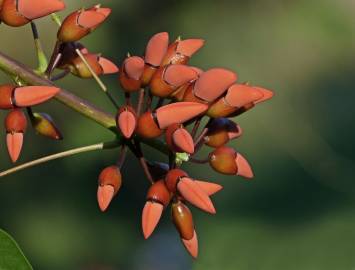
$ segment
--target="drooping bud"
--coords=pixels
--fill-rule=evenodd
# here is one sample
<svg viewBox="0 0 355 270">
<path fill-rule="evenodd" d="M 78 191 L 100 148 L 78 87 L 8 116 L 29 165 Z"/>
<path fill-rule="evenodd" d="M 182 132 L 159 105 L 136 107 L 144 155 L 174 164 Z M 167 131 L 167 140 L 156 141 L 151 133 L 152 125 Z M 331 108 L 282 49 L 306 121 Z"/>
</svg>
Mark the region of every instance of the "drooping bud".
<svg viewBox="0 0 355 270">
<path fill-rule="evenodd" d="M 233 122 L 233 121 L 226 118 L 216 118 L 211 121 L 208 125 L 208 131 L 204 139 L 206 145 L 216 148 L 220 147 L 224 145 L 229 141 L 236 138 L 240 137 L 242 133 L 240 126 Z"/>
<path fill-rule="evenodd" d="M 113 197 L 116 195 L 120 188 L 122 183 L 122 179 L 121 175 L 120 170 L 117 166 L 113 165 L 102 170 L 99 176 L 98 184 L 99 184 L 97 192 L 97 200 L 101 211 L 105 211 L 109 205 Z"/>
<path fill-rule="evenodd" d="M 142 225 L 143 233 L 146 240 L 151 234 L 152 234 L 160 219 L 163 209 L 169 204 L 171 196 L 165 184 L 164 180 L 159 180 L 152 185 L 149 189 L 147 195 L 147 201 L 144 207 L 142 215 Z"/>
<path fill-rule="evenodd" d="M 169 36 L 167 32 L 161 32 L 163 33 L 158 33 L 153 36 L 149 41 L 146 48 L 145 55 L 145 64 L 144 71 L 142 77 L 142 86 L 147 86 L 150 82 L 151 79 L 153 75 L 159 67 L 161 63 L 163 58 L 167 51 L 169 40 Z"/>
<path fill-rule="evenodd" d="M 27 122 L 25 114 L 19 109 L 11 110 L 7 115 L 5 119 L 6 136 L 6 140 L 8 152 L 12 162 L 16 162 L 20 155 L 23 143 L 23 137 L 27 127 Z"/>
<path fill-rule="evenodd" d="M 65 42 L 72 42 L 77 41 L 87 35 L 94 30 L 100 25 L 104 22 L 111 12 L 111 8 L 103 8 L 99 6 L 101 5 L 97 5 L 88 9 L 81 9 L 72 13 L 65 18 L 57 34 L 58 40 Z"/>
<path fill-rule="evenodd" d="M 50 86 L 32 86 L 18 87 L 11 85 L 0 85 L 0 109 L 10 109 L 16 107 L 24 107 L 33 106 L 44 102 L 56 95 L 60 90 L 59 88 Z"/>
<path fill-rule="evenodd" d="M 169 45 L 167 52 L 162 61 L 161 67 L 162 66 L 163 66 L 171 64 L 187 64 L 192 55 L 196 53 L 204 44 L 204 40 L 200 39 L 188 39 L 184 40 L 177 40 L 173 43 Z"/>
<path fill-rule="evenodd" d="M 223 146 L 216 149 L 210 154 L 210 158 L 209 162 L 212 168 L 218 172 L 223 174 L 234 175 L 238 175 L 242 176 L 246 178 L 253 178 L 253 173 L 251 167 L 248 162 L 240 153 L 236 152 L 232 147 Z"/>
<path fill-rule="evenodd" d="M 180 124 L 171 124 L 167 129 L 165 133 L 165 137 L 167 144 L 172 151 L 175 152 L 185 152 L 191 155 L 194 151 L 194 144 L 193 139 L 188 131 Z"/>
<path fill-rule="evenodd" d="M 188 177 L 187 173 L 179 169 L 171 169 L 167 174 L 165 178 L 165 182 L 168 189 L 169 190 L 174 193 L 179 192 L 184 199 L 192 204 L 197 207 L 209 213 L 214 214 L 216 213 L 215 209 L 212 202 L 209 197 L 198 184 L 194 182 L 195 181 Z"/>
<path fill-rule="evenodd" d="M 134 110 L 131 106 L 126 105 L 120 108 L 117 114 L 116 120 L 116 124 L 119 129 L 125 138 L 130 138 L 134 132 L 137 126 L 137 116 Z"/>
<path fill-rule="evenodd" d="M 3 0 L 0 14 L 0 20 L 6 24 L 10 26 L 18 27 L 26 24 L 32 20 L 40 18 L 62 10 L 65 8 L 64 2 L 60 0 Z"/>
<path fill-rule="evenodd" d="M 163 97 L 167 97 L 169 96 L 180 87 L 196 79 L 198 75 L 195 69 L 185 65 L 181 65 L 177 64 L 178 65 L 170 65 L 159 68 L 152 78 L 150 85 L 151 91 L 154 96 Z"/>
<path fill-rule="evenodd" d="M 121 71 L 119 75 L 119 80 L 122 87 L 124 91 L 129 92 L 133 92 L 139 90 L 141 87 L 141 78 L 143 73 L 144 67 L 144 60 L 140 57 L 136 56 L 133 56 L 126 58 L 122 65 Z"/>
<path fill-rule="evenodd" d="M 39 134 L 48 138 L 56 140 L 61 140 L 64 138 L 63 137 L 59 129 L 53 120 L 51 116 L 45 113 L 39 113 L 35 112 L 31 118 L 31 122 L 33 127 L 36 131 Z"/>
</svg>

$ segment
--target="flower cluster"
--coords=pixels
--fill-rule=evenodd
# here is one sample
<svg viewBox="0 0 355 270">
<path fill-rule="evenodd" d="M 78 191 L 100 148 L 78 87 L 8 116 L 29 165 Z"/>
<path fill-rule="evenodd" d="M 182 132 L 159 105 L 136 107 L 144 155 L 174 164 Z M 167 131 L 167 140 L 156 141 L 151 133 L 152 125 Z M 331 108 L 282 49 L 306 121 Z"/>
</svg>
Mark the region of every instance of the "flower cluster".
<svg viewBox="0 0 355 270">
<path fill-rule="evenodd" d="M 230 141 L 240 137 L 242 133 L 241 127 L 231 119 L 251 109 L 256 105 L 273 97 L 272 91 L 246 83 L 237 83 L 237 74 L 229 69 L 217 67 L 205 70 L 188 64 L 192 56 L 204 46 L 205 41 L 201 39 L 176 39 L 170 43 L 168 32 L 156 33 L 148 42 L 143 56 L 126 56 L 119 69 L 114 63 L 100 55 L 92 53 L 79 41 L 94 30 L 107 19 L 112 10 L 97 5 L 91 8 L 77 10 L 66 17 L 59 28 L 57 35 L 57 42 L 44 76 L 53 81 L 70 74 L 83 78 L 94 78 L 102 85 L 98 75 L 119 73 L 118 80 L 125 97 L 124 104 L 119 106 L 108 92 L 106 88 L 102 87 L 116 107 L 116 135 L 121 145 L 118 163 L 104 168 L 99 175 L 97 198 L 100 209 L 105 211 L 122 185 L 121 169 L 128 148 L 138 158 L 145 174 L 151 184 L 147 192 L 146 201 L 142 213 L 142 228 L 144 237 L 148 238 L 153 232 L 166 208 L 171 207 L 171 217 L 184 246 L 193 257 L 198 257 L 198 242 L 195 227 L 189 204 L 211 214 L 217 213 L 210 197 L 222 189 L 221 185 L 196 179 L 181 168 L 184 162 L 207 163 L 216 171 L 222 174 L 236 175 L 249 179 L 253 177 L 253 171 L 244 156 L 228 145 Z M 10 110 L 5 122 L 8 148 L 12 160 L 16 162 L 21 148 L 23 135 L 26 128 L 26 117 L 20 108 L 36 105 L 47 100 L 57 94 L 60 90 L 53 86 L 24 86 L 2 85 L 0 89 L 0 108 Z M 63 9 L 65 4 L 59 0 L 47 0 L 25 1 L 3 0 L 0 11 L 0 17 L 3 22 L 11 26 L 21 26 L 35 19 Z M 51 119 L 44 114 L 34 113 L 28 110 L 33 126 L 42 134 L 57 139 L 62 137 Z M 161 162 L 146 160 L 141 147 L 142 142 L 152 145 L 160 141 L 160 150 L 166 154 L 166 161 Z M 204 146 L 212 148 L 207 158 L 200 160 L 196 156 Z M 51 76 L 56 69 L 63 70 L 60 76 Z M 131 96 L 139 94 L 135 105 Z"/>
</svg>

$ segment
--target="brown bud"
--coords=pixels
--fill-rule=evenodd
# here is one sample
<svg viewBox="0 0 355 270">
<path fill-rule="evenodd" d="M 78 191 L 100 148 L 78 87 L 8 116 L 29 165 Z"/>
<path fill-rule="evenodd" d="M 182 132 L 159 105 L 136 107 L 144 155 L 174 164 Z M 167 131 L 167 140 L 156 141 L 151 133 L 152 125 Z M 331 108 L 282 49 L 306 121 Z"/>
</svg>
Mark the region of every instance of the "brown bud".
<svg viewBox="0 0 355 270">
<path fill-rule="evenodd" d="M 16 87 L 17 86 L 6 84 L 8 85 L 0 85 L 0 109 L 9 109 L 14 108 L 13 91 Z"/>
<path fill-rule="evenodd" d="M 31 122 L 33 127 L 36 131 L 39 134 L 48 138 L 56 140 L 62 140 L 63 138 L 61 133 L 51 116 L 45 113 L 39 113 L 35 112 L 31 118 Z"/>
<path fill-rule="evenodd" d="M 8 113 L 5 119 L 5 124 L 6 132 L 9 133 L 24 133 L 27 127 L 27 122 L 25 114 L 19 109 L 14 109 Z"/>
<path fill-rule="evenodd" d="M 169 204 L 171 196 L 169 191 L 166 186 L 164 180 L 160 180 L 156 182 L 149 188 L 146 199 L 152 201 L 157 202 L 161 204 L 165 207 Z"/>
<path fill-rule="evenodd" d="M 170 191 L 175 193 L 177 189 L 177 185 L 181 177 L 187 177 L 188 175 L 187 173 L 180 169 L 171 169 L 167 174 L 165 178 L 165 182 L 168 189 Z"/>
<path fill-rule="evenodd" d="M 180 201 L 179 201 L 172 204 L 172 220 L 182 239 L 188 240 L 192 239 L 192 238 L 194 234 L 194 224 L 191 211 L 189 209 L 185 204 Z"/>
</svg>

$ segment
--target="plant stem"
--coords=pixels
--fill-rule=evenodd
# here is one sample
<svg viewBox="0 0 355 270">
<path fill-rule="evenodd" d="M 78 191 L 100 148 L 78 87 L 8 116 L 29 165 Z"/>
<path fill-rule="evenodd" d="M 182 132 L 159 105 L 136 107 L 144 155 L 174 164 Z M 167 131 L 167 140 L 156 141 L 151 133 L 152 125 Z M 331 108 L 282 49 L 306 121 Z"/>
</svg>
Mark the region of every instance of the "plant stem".
<svg viewBox="0 0 355 270">
<path fill-rule="evenodd" d="M 145 93 L 145 89 L 143 88 L 142 87 L 139 91 L 139 95 L 137 104 L 136 113 L 138 117 L 141 115 L 143 107 Z"/>
<path fill-rule="evenodd" d="M 61 20 L 59 16 L 60 15 L 55 14 L 57 13 L 52 13 L 51 16 L 52 19 L 60 28 L 61 24 Z"/>
<path fill-rule="evenodd" d="M 38 66 L 36 70 L 38 72 L 42 74 L 44 73 L 48 65 L 48 61 L 46 56 L 43 50 L 42 44 L 41 43 L 36 25 L 32 20 L 31 23 L 31 28 L 35 45 L 38 62 Z"/>
<path fill-rule="evenodd" d="M 3 177 L 21 170 L 31 167 L 53 160 L 78 154 L 91 151 L 107 149 L 117 147 L 120 143 L 119 139 L 116 141 L 104 143 L 100 143 L 87 146 L 76 148 L 62 152 L 47 156 L 37 159 L 12 168 L 11 169 L 0 172 L 0 177 Z"/>
</svg>

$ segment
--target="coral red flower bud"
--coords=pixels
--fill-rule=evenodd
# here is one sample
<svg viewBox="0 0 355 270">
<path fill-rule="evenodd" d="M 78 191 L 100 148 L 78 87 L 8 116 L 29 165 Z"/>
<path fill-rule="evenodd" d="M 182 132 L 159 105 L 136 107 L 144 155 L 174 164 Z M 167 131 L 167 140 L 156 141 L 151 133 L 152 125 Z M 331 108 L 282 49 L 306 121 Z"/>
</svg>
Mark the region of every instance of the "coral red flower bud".
<svg viewBox="0 0 355 270">
<path fill-rule="evenodd" d="M 71 62 L 69 66 L 70 72 L 74 75 L 81 78 L 92 78 L 93 76 L 91 72 L 87 66 L 82 59 L 78 56 L 76 56 Z M 88 53 L 89 54 L 84 54 L 83 56 L 88 64 L 95 73 L 95 74 L 99 76 L 103 73 L 103 70 L 99 62 L 99 58 L 97 55 Z"/>
<path fill-rule="evenodd" d="M 164 132 L 159 127 L 155 120 L 152 111 L 148 111 L 144 113 L 138 118 L 138 122 L 136 132 L 141 136 L 149 139 L 158 137 Z"/>
<path fill-rule="evenodd" d="M 226 118 L 216 118 L 211 121 L 208 126 L 208 131 L 206 134 L 205 139 L 204 137 L 205 144 L 211 147 L 217 148 L 224 145 L 230 140 L 240 137 L 242 133 L 242 131 L 239 125 L 238 125 L 232 121 Z"/>
<path fill-rule="evenodd" d="M 48 138 L 56 140 L 61 140 L 64 138 L 63 137 L 59 129 L 56 125 L 51 116 L 45 113 L 37 113 L 35 112 L 31 118 L 31 122 L 33 127 L 36 131 L 39 134 Z"/>
<path fill-rule="evenodd" d="M 21 26 L 26 24 L 32 20 L 40 18 L 46 16 L 50 14 L 64 9 L 65 5 L 63 1 L 59 0 L 2 0 L 2 7 L 0 15 L 0 19 L 7 25 L 16 27 Z"/>
<path fill-rule="evenodd" d="M 15 86 L 9 85 L 0 85 L 0 109 L 10 109 L 16 107 L 24 107 L 33 106 L 44 102 L 56 95 L 60 90 L 60 89 L 56 87 L 46 86 L 31 86 L 19 87 L 15 88 Z"/>
<path fill-rule="evenodd" d="M 16 162 L 19 157 L 22 148 L 23 142 L 23 136 L 25 131 L 27 127 L 27 122 L 25 114 L 19 109 L 11 110 L 7 115 L 5 119 L 6 136 L 6 140 L 8 152 L 12 162 Z"/>
<path fill-rule="evenodd" d="M 112 74 L 117 73 L 119 72 L 119 68 L 111 61 L 108 59 L 101 56 L 99 56 L 98 62 L 102 69 L 102 73 L 105 74 Z"/>
<path fill-rule="evenodd" d="M 196 259 L 198 255 L 198 243 L 197 234 L 195 230 L 193 238 L 189 240 L 181 239 L 186 249 L 192 257 Z"/>
<path fill-rule="evenodd" d="M 172 219 L 174 224 L 182 239 L 189 240 L 193 238 L 194 234 L 194 224 L 191 211 L 189 209 L 185 204 L 180 201 L 173 203 L 171 209 Z"/>
<path fill-rule="evenodd" d="M 214 214 L 216 213 L 215 209 L 212 202 L 209 197 L 198 184 L 193 181 L 185 172 L 179 169 L 171 169 L 167 174 L 165 178 L 165 182 L 167 187 L 171 192 L 175 193 L 178 191 L 184 199 L 192 204 L 197 207 L 209 213 Z"/>
<path fill-rule="evenodd" d="M 184 97 L 184 101 L 190 101 L 211 103 L 223 94 L 237 79 L 237 75 L 233 72 L 229 70 L 221 68 L 213 68 L 201 74 L 193 86 L 186 90 Z"/>
<path fill-rule="evenodd" d="M 152 77 L 155 72 L 159 67 L 161 63 L 163 58 L 167 51 L 169 40 L 169 36 L 167 32 L 161 32 L 163 33 L 158 33 L 153 36 L 149 41 L 146 48 L 145 55 L 145 64 L 144 71 L 142 77 L 142 85 L 144 86 L 148 85 Z"/>
<path fill-rule="evenodd" d="M 213 195 L 223 189 L 224 188 L 220 185 L 215 183 L 203 181 L 197 180 L 195 180 L 195 184 L 196 183 L 202 188 L 205 193 L 209 196 Z"/>
<path fill-rule="evenodd" d="M 157 72 L 154 75 L 150 83 L 151 93 L 156 96 L 161 97 L 167 97 L 180 87 L 185 84 L 196 79 L 198 74 L 194 69 L 190 67 L 185 65 L 181 65 L 177 64 L 178 65 L 170 65 L 163 67 L 159 68 Z"/>
<path fill-rule="evenodd" d="M 167 144 L 172 151 L 177 152 L 185 152 L 191 154 L 194 152 L 194 144 L 193 139 L 188 131 L 180 124 L 171 124 L 167 129 L 165 135 L 166 140 Z"/>
<path fill-rule="evenodd" d="M 152 234 L 160 219 L 163 209 L 169 204 L 171 197 L 170 193 L 165 184 L 164 180 L 159 180 L 152 185 L 149 189 L 147 195 L 147 201 L 144 207 L 142 215 L 142 228 L 145 239 L 146 239 Z"/>
<path fill-rule="evenodd" d="M 253 173 L 251 167 L 248 162 L 240 153 L 236 152 L 233 148 L 223 146 L 218 148 L 210 154 L 210 164 L 213 169 L 220 173 L 225 174 L 234 175 L 238 175 L 242 176 L 246 178 L 253 178 Z"/>
<path fill-rule="evenodd" d="M 261 92 L 263 96 L 259 99 L 254 102 L 254 104 L 257 104 L 263 102 L 272 98 L 274 94 L 272 91 L 267 89 L 255 86 L 252 87 L 254 88 Z"/>
<path fill-rule="evenodd" d="M 200 39 L 188 39 L 186 40 L 178 40 L 171 44 L 168 48 L 167 52 L 162 61 L 161 65 L 164 66 L 170 64 L 187 64 L 192 55 L 196 53 L 204 44 L 204 40 Z"/>
<path fill-rule="evenodd" d="M 121 71 L 119 75 L 119 80 L 122 87 L 124 91 L 129 92 L 133 92 L 139 90 L 141 87 L 141 78 L 143 73 L 144 67 L 144 60 L 140 57 L 136 56 L 133 56 L 126 58 L 122 65 Z"/>
<path fill-rule="evenodd" d="M 161 107 L 156 110 L 156 116 L 157 122 L 160 128 L 165 129 L 170 125 L 176 123 L 182 124 L 183 123 L 194 118 L 203 113 L 208 109 L 208 105 L 192 102 L 177 102 L 175 103 L 169 104 Z"/>
<path fill-rule="evenodd" d="M 101 211 L 105 211 L 109 205 L 113 197 L 116 195 L 120 188 L 122 183 L 122 179 L 121 175 L 120 170 L 117 166 L 113 165 L 102 170 L 99 176 L 98 184 L 99 184 L 97 192 L 97 200 Z"/>
<path fill-rule="evenodd" d="M 81 9 L 72 13 L 66 17 L 57 33 L 58 40 L 65 42 L 72 42 L 77 41 L 87 35 L 94 30 L 100 25 L 104 22 L 111 12 L 111 9 L 107 8 L 102 8 L 98 5 L 88 9 Z"/>
<path fill-rule="evenodd" d="M 125 138 L 130 138 L 134 132 L 136 128 L 137 124 L 137 117 L 134 109 L 130 106 L 127 105 L 120 108 L 117 114 L 116 120 L 117 126 Z"/>
</svg>

